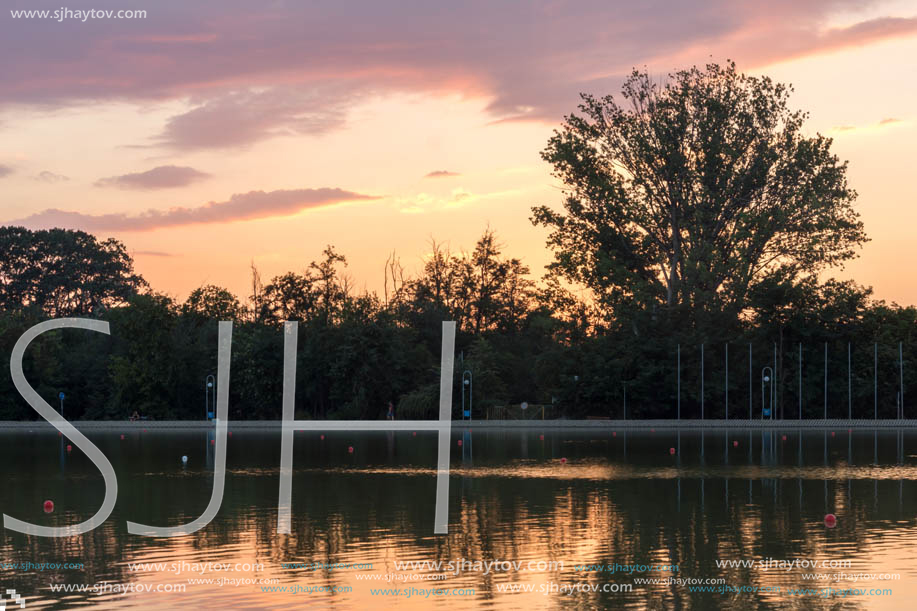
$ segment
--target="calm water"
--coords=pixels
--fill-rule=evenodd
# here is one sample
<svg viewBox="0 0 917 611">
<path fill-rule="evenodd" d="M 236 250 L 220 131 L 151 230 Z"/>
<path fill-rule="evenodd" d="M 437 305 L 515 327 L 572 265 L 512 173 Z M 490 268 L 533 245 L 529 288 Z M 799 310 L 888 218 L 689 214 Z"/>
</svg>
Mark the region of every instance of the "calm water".
<svg viewBox="0 0 917 611">
<path fill-rule="evenodd" d="M 200 515 L 211 497 L 213 452 L 207 432 L 134 432 L 88 433 L 88 437 L 109 457 L 119 477 L 116 511 L 102 526 L 83 536 L 58 539 L 31 537 L 3 530 L 0 563 L 83 563 L 83 569 L 27 570 L 7 566 L 0 571 L 0 584 L 27 597 L 27 608 L 222 608 L 245 609 L 410 607 L 414 608 L 851 609 L 910 609 L 917 598 L 917 528 L 913 510 L 917 494 L 917 433 L 872 430 L 799 432 L 789 429 L 775 432 L 723 431 L 700 432 L 651 431 L 553 432 L 549 430 L 453 432 L 448 536 L 433 536 L 437 436 L 432 432 L 295 433 L 292 535 L 276 534 L 280 447 L 280 433 L 234 431 L 228 447 L 226 493 L 216 520 L 189 537 L 155 539 L 127 534 L 125 520 L 155 525 L 179 525 Z M 37 524 L 60 526 L 85 520 L 97 510 L 104 492 L 100 473 L 76 448 L 69 455 L 57 433 L 0 433 L 3 513 Z M 482 571 L 469 566 L 438 581 L 444 570 L 396 569 L 396 561 L 523 561 L 519 569 Z M 719 567 L 717 560 L 851 561 L 846 568 Z M 720 579 L 731 588 L 760 588 L 757 592 L 691 592 L 688 585 L 662 582 L 672 579 Z M 889 588 L 891 595 L 792 595 L 789 588 Z M 677 565 L 677 572 L 583 570 L 578 565 Z M 473 590 L 475 594 L 372 594 L 372 588 Z M 51 592 L 50 584 L 93 584 L 110 583 L 109 592 Z M 898 580 L 833 581 L 836 574 L 888 573 L 901 575 Z M 282 567 L 283 563 L 358 564 L 362 567 Z M 186 591 L 117 593 L 124 585 Z M 201 573 L 199 563 L 230 563 L 230 569 Z M 802 579 L 812 572 L 830 576 L 826 582 Z M 131 570 L 132 563 L 165 563 L 159 570 L 152 566 Z M 825 514 L 837 514 L 836 528 L 826 528 Z M 42 511 L 46 498 L 56 503 L 52 514 Z M 631 584 L 631 592 L 600 590 Z M 581 589 L 568 594 L 550 589 L 573 586 Z M 659 579 L 656 584 L 634 583 L 638 579 Z M 501 592 L 510 586 L 534 591 Z M 189 583 L 189 579 L 209 579 L 214 583 Z"/>
</svg>

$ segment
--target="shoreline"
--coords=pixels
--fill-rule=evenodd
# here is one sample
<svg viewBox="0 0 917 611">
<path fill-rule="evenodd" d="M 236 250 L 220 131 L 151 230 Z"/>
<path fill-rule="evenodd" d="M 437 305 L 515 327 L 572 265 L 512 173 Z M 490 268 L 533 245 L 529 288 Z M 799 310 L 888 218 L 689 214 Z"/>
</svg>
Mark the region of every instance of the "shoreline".
<svg viewBox="0 0 917 611">
<path fill-rule="evenodd" d="M 477 429 L 610 430 L 653 429 L 678 430 L 779 429 L 783 430 L 802 429 L 917 429 L 917 419 L 902 419 L 868 420 L 864 419 L 760 420 L 735 419 L 725 420 L 661 420 L 451 420 L 451 428 L 456 430 Z M 211 430 L 215 428 L 215 421 L 70 421 L 77 429 L 91 431 L 116 431 Z M 310 430 L 392 430 L 385 426 L 386 420 L 357 421 L 329 420 L 325 421 L 297 420 L 296 424 L 306 424 Z M 45 420 L 33 421 L 0 421 L 0 431 L 54 431 L 54 427 Z M 233 430 L 278 430 L 282 428 L 282 420 L 260 421 L 230 421 L 226 425 Z M 437 420 L 412 421 L 408 420 L 396 420 L 397 430 L 403 430 L 416 422 L 419 430 L 439 429 Z"/>
</svg>

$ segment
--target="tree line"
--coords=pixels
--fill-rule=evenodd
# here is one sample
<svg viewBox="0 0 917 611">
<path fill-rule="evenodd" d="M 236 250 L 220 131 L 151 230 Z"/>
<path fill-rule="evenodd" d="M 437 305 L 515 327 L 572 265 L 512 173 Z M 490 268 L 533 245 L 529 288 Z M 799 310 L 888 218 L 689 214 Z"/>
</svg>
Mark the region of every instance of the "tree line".
<svg viewBox="0 0 917 611">
<path fill-rule="evenodd" d="M 578 112 L 567 116 L 542 153 L 563 188 L 561 207 L 534 206 L 531 223 L 549 229 L 547 246 L 555 256 L 538 282 L 522 260 L 506 256 L 495 232 L 486 229 L 471 251 L 455 253 L 435 241 L 418 274 L 408 274 L 394 253 L 386 259 L 383 294 L 355 291 L 345 257 L 329 245 L 318 261 L 264 282 L 253 265 L 250 294 L 241 298 L 218 286 L 201 286 L 180 302 L 155 290 L 136 272 L 124 244 L 78 231 L 0 227 L 0 353 L 8 355 L 21 333 L 41 319 L 76 316 L 109 320 L 111 337 L 66 330 L 47 333 L 35 341 L 24 364 L 28 380 L 49 402 L 64 390 L 67 418 L 121 419 L 135 411 L 154 419 L 198 419 L 204 416 L 204 378 L 216 370 L 217 320 L 234 321 L 230 412 L 232 419 L 280 418 L 283 320 L 300 320 L 296 407 L 299 418 L 375 419 L 383 416 L 391 400 L 400 419 L 436 417 L 441 322 L 457 322 L 456 417 L 463 370 L 473 372 L 474 418 L 491 407 L 525 402 L 550 405 L 548 417 L 623 416 L 625 392 L 629 417 L 672 417 L 678 402 L 685 417 L 724 417 L 728 392 L 730 417 L 760 415 L 760 369 L 775 368 L 778 414 L 796 418 L 801 398 L 804 417 L 821 417 L 826 401 L 832 417 L 846 416 L 848 400 L 856 416 L 873 417 L 875 378 L 880 417 L 895 416 L 898 389 L 915 388 L 915 309 L 873 299 L 870 288 L 825 278 L 826 272 L 852 258 L 867 239 L 846 180 L 846 165 L 831 152 L 831 139 L 804 132 L 805 113 L 789 109 L 790 86 L 740 74 L 732 63 L 681 70 L 660 84 L 637 70 L 626 80 L 619 97 L 584 96 Z M 32 419 L 35 415 L 15 391 L 6 367 L 0 377 L 0 420 Z M 830 384 L 824 385 L 825 347 Z"/>
</svg>

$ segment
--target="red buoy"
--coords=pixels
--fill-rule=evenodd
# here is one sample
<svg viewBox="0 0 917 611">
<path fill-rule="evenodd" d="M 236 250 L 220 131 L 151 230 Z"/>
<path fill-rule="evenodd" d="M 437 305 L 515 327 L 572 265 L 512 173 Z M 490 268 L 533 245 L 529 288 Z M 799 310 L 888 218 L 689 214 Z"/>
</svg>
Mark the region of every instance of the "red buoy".
<svg viewBox="0 0 917 611">
<path fill-rule="evenodd" d="M 211 445 L 215 445 L 215 440 L 213 439 L 210 440 Z"/>
<path fill-rule="evenodd" d="M 354 450 L 353 446 L 349 446 L 348 449 L 348 453 L 352 454 L 354 451 Z"/>
<path fill-rule="evenodd" d="M 72 445 L 68 444 L 66 447 L 67 452 L 71 452 L 72 450 Z"/>
<path fill-rule="evenodd" d="M 62 436 L 62 432 L 59 431 L 58 433 L 59 437 Z"/>
<path fill-rule="evenodd" d="M 539 435 L 539 439 L 543 441 L 544 439 L 544 435 L 542 434 L 543 435 Z"/>
<path fill-rule="evenodd" d="M 651 429 L 651 433 L 655 433 L 655 429 L 653 429 L 655 428 Z"/>
<path fill-rule="evenodd" d="M 147 431 L 147 429 L 143 429 L 143 432 L 146 433 Z"/>
<path fill-rule="evenodd" d="M 833 430 L 831 433 L 832 438 L 833 437 L 835 437 L 835 433 Z"/>
<path fill-rule="evenodd" d="M 613 437 L 616 437 L 616 431 L 613 431 Z"/>
<path fill-rule="evenodd" d="M 676 452 L 675 448 L 673 447 L 672 446 L 669 450 L 670 455 L 674 455 Z"/>
<path fill-rule="evenodd" d="M 739 443 L 737 440 L 732 442 L 734 447 L 738 447 Z"/>
<path fill-rule="evenodd" d="M 462 446 L 462 441 L 460 438 L 457 442 L 458 447 L 459 446 Z"/>
<path fill-rule="evenodd" d="M 566 464 L 567 460 L 566 458 L 561 458 L 560 460 L 561 464 Z"/>
<path fill-rule="evenodd" d="M 320 434 L 320 440 L 324 440 L 325 438 L 326 437 L 322 434 L 321 436 Z"/>
<path fill-rule="evenodd" d="M 125 435 L 121 434 L 120 437 L 121 440 L 124 440 L 125 439 Z"/>
<path fill-rule="evenodd" d="M 43 509 L 45 513 L 50 513 L 54 511 L 54 503 L 50 500 L 46 500 L 43 504 Z"/>
<path fill-rule="evenodd" d="M 787 436 L 785 435 L 782 436 L 782 441 L 786 441 L 787 440 Z"/>
<path fill-rule="evenodd" d="M 412 436 L 416 437 L 416 431 L 414 432 L 412 432 Z"/>
<path fill-rule="evenodd" d="M 232 436 L 232 432 L 230 430 L 228 433 L 228 436 L 232 437 L 230 436 Z"/>
<path fill-rule="evenodd" d="M 836 516 L 833 514 L 827 514 L 824 518 L 824 522 L 825 526 L 829 528 L 833 528 L 836 526 L 837 520 Z"/>
</svg>

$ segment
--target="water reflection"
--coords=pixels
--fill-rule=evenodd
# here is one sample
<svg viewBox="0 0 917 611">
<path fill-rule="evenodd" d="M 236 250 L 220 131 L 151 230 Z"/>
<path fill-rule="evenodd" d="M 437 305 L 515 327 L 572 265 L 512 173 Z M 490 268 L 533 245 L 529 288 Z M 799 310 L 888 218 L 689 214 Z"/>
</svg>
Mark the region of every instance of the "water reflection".
<svg viewBox="0 0 917 611">
<path fill-rule="evenodd" d="M 917 539 L 913 510 L 917 472 L 913 431 L 818 431 L 776 430 L 568 432 L 499 430 L 477 431 L 457 427 L 453 432 L 449 536 L 433 536 L 436 432 L 296 433 L 294 453 L 292 534 L 276 535 L 280 434 L 237 431 L 229 438 L 226 495 L 217 519 L 202 531 L 179 539 L 153 539 L 126 534 L 125 520 L 164 526 L 189 522 L 203 511 L 210 497 L 214 451 L 210 432 L 89 434 L 114 465 L 119 481 L 119 499 L 113 517 L 93 532 L 69 539 L 44 539 L 3 531 L 2 562 L 83 562 L 80 570 L 24 571 L 4 567 L 1 582 L 28 597 L 28 608 L 63 608 L 82 605 L 173 609 L 178 607 L 297 608 L 312 604 L 346 609 L 398 605 L 419 607 L 704 609 L 713 608 L 905 608 L 916 596 L 917 561 L 910 549 Z M 4 482 L 3 513 L 40 524 L 62 526 L 95 511 L 103 493 L 102 478 L 87 458 L 54 434 L 0 434 L 0 456 Z M 441 581 L 368 582 L 365 577 L 412 573 L 395 569 L 395 562 L 455 559 L 564 562 L 563 568 L 490 572 L 460 571 Z M 846 573 L 899 573 L 900 581 L 859 583 L 810 582 L 801 576 L 812 571 L 718 566 L 717 560 L 771 559 L 852 559 Z M 94 584 L 103 582 L 145 585 L 184 584 L 186 592 L 165 594 L 51 593 L 49 583 Z M 890 597 L 791 597 L 786 588 L 827 587 L 891 587 Z M 784 588 L 782 592 L 699 593 L 665 578 L 721 578 L 732 587 Z M 474 595 L 400 598 L 371 595 L 371 588 L 408 587 L 474 588 Z M 279 580 L 273 585 L 351 589 L 334 593 L 271 593 L 254 584 L 189 583 L 187 579 Z M 575 570 L 575 565 L 678 564 L 679 573 L 615 573 Z M 634 584 L 632 592 L 541 593 L 552 584 Z M 196 573 L 180 563 L 223 563 L 250 565 L 230 572 Z M 281 563 L 371 564 L 373 569 L 283 568 Z M 131 570 L 128 563 L 163 563 L 162 570 Z M 515 583 L 535 591 L 507 593 L 498 589 Z M 53 499 L 56 512 L 43 514 L 42 500 Z M 836 528 L 825 528 L 826 513 L 838 515 Z M 658 579 L 658 583 L 633 583 L 642 578 Z"/>
</svg>

